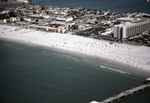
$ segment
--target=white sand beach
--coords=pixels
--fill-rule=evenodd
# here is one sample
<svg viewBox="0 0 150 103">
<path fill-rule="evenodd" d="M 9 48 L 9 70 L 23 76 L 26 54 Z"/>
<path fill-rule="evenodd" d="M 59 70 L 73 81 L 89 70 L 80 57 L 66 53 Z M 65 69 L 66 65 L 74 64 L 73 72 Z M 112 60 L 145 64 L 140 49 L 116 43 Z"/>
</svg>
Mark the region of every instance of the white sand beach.
<svg viewBox="0 0 150 103">
<path fill-rule="evenodd" d="M 88 38 L 80 36 L 73 35 L 67 34 L 52 33 L 48 32 L 43 32 L 30 29 L 21 29 L 17 31 L 15 31 L 16 28 L 20 28 L 19 27 L 15 27 L 3 25 L 0 25 L 0 38 L 4 39 L 8 39 L 10 40 L 24 42 L 22 43 L 34 44 L 42 46 L 47 46 L 47 47 L 59 49 L 64 50 L 69 52 L 73 52 L 79 54 L 84 54 L 93 56 L 97 58 L 105 58 L 114 61 L 122 63 L 127 65 L 130 66 L 136 67 L 138 69 L 142 70 L 146 70 L 150 71 L 150 47 L 142 46 L 136 46 L 127 44 L 117 43 L 111 43 L 108 41 L 92 39 L 93 38 Z"/>
</svg>

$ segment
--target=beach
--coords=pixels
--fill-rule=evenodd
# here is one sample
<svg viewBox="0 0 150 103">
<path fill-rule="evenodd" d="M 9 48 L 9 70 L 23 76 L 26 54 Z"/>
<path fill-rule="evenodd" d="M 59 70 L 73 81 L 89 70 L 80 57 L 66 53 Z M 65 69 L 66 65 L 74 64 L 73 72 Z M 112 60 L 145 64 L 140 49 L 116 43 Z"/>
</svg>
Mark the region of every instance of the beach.
<svg viewBox="0 0 150 103">
<path fill-rule="evenodd" d="M 111 60 L 115 62 L 122 63 L 128 66 L 131 66 L 141 70 L 150 71 L 150 53 L 149 55 L 150 48 L 145 46 L 138 46 L 114 42 L 113 43 L 109 41 L 100 40 L 84 37 L 75 35 L 71 35 L 71 33 L 64 34 L 47 32 L 38 31 L 33 29 L 23 29 L 25 28 L 20 29 L 17 27 L 12 26 L 0 25 L 0 38 L 14 41 L 24 43 L 31 44 L 48 47 L 51 48 L 58 49 L 72 53 L 78 54 L 81 55 L 83 54 L 92 56 L 96 58 L 103 58 Z"/>
</svg>

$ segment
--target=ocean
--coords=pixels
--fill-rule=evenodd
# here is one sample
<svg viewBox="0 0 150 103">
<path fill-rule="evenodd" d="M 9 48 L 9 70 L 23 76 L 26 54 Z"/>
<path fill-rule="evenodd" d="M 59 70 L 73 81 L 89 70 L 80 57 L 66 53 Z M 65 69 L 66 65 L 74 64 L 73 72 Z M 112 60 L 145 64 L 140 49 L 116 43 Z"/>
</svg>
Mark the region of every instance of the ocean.
<svg viewBox="0 0 150 103">
<path fill-rule="evenodd" d="M 0 40 L 0 103 L 61 103 L 88 103 L 94 100 L 101 101 L 109 97 L 131 88 L 141 85 L 145 78 L 149 77 L 149 73 L 144 72 L 136 70 L 130 67 L 126 67 L 125 65 L 114 63 L 108 60 L 93 58 L 89 56 L 83 55 L 70 54 L 59 50 L 55 50 L 31 45 L 33 46 L 22 44 L 16 43 L 4 40 Z M 148 89 L 143 91 L 128 97 L 128 98 L 120 100 L 118 103 L 150 103 L 150 89 Z"/>
<path fill-rule="evenodd" d="M 87 8 L 105 11 L 105 10 L 109 10 L 111 12 L 121 13 L 124 12 L 137 12 L 150 13 L 150 2 L 147 2 L 147 0 L 32 0 L 36 2 L 34 3 L 42 6 L 47 6 L 51 5 L 57 7 L 55 6 L 60 7 L 71 7 L 69 8 L 80 7 Z"/>
</svg>

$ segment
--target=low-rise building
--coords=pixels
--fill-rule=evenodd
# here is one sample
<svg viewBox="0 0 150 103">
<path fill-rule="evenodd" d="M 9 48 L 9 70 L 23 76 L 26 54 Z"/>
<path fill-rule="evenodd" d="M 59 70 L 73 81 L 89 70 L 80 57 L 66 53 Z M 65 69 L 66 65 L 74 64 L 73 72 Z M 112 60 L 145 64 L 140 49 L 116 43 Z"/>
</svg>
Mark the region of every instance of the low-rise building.
<svg viewBox="0 0 150 103">
<path fill-rule="evenodd" d="M 14 22 L 18 20 L 17 19 L 16 17 L 10 17 L 9 21 L 10 19 L 10 22 Z"/>
<path fill-rule="evenodd" d="M 68 21 L 73 21 L 73 17 L 70 16 L 66 16 L 60 15 L 56 17 L 56 20 L 70 22 Z"/>
<path fill-rule="evenodd" d="M 58 33 L 65 33 L 68 29 L 68 27 L 66 26 L 59 26 L 57 29 Z"/>
<path fill-rule="evenodd" d="M 0 24 L 6 24 L 7 22 L 7 20 L 5 19 L 1 20 L 0 19 Z"/>
<path fill-rule="evenodd" d="M 25 27 L 24 26 L 26 27 L 28 24 L 29 26 L 29 22 L 20 21 L 15 23 L 17 26 Z"/>
<path fill-rule="evenodd" d="M 29 3 L 28 0 L 16 0 L 16 2 L 28 3 Z"/>
<path fill-rule="evenodd" d="M 37 29 L 45 31 L 49 32 L 48 31 L 56 32 L 57 28 L 50 27 L 46 26 L 41 26 L 33 24 L 32 25 L 28 25 L 28 28 Z"/>
</svg>

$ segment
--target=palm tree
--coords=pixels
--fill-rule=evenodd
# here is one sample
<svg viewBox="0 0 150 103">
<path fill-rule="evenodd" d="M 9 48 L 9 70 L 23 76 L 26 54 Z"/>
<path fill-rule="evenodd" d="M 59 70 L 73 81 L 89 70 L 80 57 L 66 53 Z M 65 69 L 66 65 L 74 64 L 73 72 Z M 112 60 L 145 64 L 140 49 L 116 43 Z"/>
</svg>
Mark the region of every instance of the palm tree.
<svg viewBox="0 0 150 103">
<path fill-rule="evenodd" d="M 21 16 L 20 21 L 24 21 L 23 16 L 22 18 Z"/>
<path fill-rule="evenodd" d="M 9 13 L 9 17 L 16 17 L 16 15 L 12 9 Z"/>
</svg>

